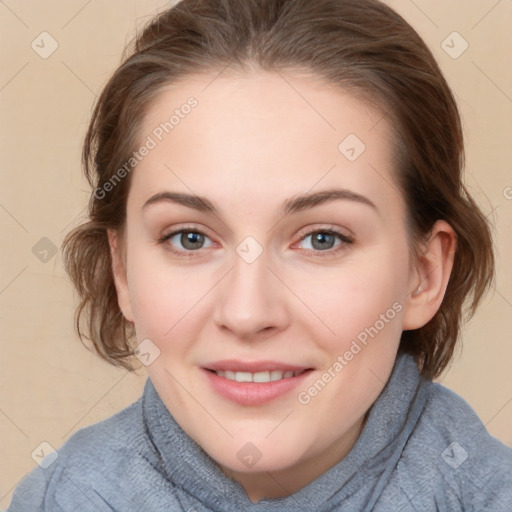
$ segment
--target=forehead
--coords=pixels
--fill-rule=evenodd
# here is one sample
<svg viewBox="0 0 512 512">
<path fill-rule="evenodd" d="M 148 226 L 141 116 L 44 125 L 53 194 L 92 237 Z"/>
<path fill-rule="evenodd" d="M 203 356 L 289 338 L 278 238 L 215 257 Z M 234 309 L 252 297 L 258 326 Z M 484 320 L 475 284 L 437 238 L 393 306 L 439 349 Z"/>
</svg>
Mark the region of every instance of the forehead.
<svg viewBox="0 0 512 512">
<path fill-rule="evenodd" d="M 147 196 L 164 188 L 215 196 L 221 201 L 238 198 L 258 204 L 279 192 L 286 197 L 318 187 L 341 186 L 396 202 L 398 192 L 394 184 L 393 129 L 381 111 L 353 94 L 317 77 L 295 73 L 254 71 L 243 74 L 208 74 L 192 77 L 164 88 L 154 100 L 145 117 L 139 133 L 139 144 L 151 138 L 155 146 L 137 166 L 132 185 L 143 195 Z"/>
</svg>

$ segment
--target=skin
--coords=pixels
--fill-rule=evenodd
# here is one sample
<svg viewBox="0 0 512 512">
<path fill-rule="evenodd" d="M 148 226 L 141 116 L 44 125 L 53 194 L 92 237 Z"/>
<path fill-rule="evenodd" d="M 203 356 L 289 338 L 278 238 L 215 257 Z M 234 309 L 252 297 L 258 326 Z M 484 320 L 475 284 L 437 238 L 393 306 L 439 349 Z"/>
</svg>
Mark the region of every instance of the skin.
<svg viewBox="0 0 512 512">
<path fill-rule="evenodd" d="M 420 328 L 431 319 L 441 304 L 453 263 L 455 236 L 448 223 L 437 221 L 419 259 L 411 258 L 404 203 L 396 184 L 391 127 L 379 111 L 347 92 L 312 76 L 253 71 L 242 74 L 226 73 L 192 77 L 162 91 L 145 116 L 140 132 L 141 142 L 191 95 L 198 99 L 198 106 L 138 164 L 132 175 L 124 234 L 109 231 L 119 303 L 125 318 L 134 323 L 138 341 L 149 338 L 161 353 L 147 369 L 156 390 L 180 426 L 217 462 L 223 471 L 242 485 L 251 501 L 289 495 L 315 479 L 342 459 L 357 441 L 367 412 L 389 379 L 403 330 Z M 314 368 L 303 386 L 267 404 L 255 406 L 234 404 L 213 391 L 200 368 L 209 362 L 233 358 L 245 361 L 272 360 Z M 299 403 L 297 396 L 325 373 L 366 327 L 372 326 L 394 303 L 400 310 L 307 405 Z M 286 199 L 334 188 L 348 189 L 369 199 L 375 207 L 349 199 L 336 199 L 285 216 L 279 211 Z M 149 198 L 164 190 L 206 197 L 217 209 L 216 215 L 164 200 L 143 208 Z M 180 235 L 159 244 L 161 237 L 183 228 L 205 233 L 204 245 L 188 251 L 180 242 Z M 367 149 L 352 163 L 337 148 L 348 134 L 356 134 Z M 252 236 L 264 251 L 253 263 L 247 263 L 235 250 L 247 236 Z M 236 455 L 248 441 L 261 452 L 261 459 L 249 469 Z M 351 244 L 334 237 L 319 248 L 310 234 L 330 228 L 353 240 Z"/>
</svg>

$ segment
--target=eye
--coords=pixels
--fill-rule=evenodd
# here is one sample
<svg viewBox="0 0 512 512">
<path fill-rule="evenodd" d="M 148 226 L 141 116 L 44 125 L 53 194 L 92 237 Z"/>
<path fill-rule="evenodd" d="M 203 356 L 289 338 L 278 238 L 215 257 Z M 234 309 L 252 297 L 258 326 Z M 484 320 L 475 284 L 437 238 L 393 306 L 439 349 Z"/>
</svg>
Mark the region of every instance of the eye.
<svg viewBox="0 0 512 512">
<path fill-rule="evenodd" d="M 171 245 L 172 250 L 176 252 L 191 252 L 210 247 L 214 244 L 207 235 L 197 230 L 184 229 L 176 231 L 166 235 L 159 240 L 160 244 L 165 242 Z"/>
<path fill-rule="evenodd" d="M 302 236 L 298 245 L 303 244 L 301 248 L 317 252 L 334 252 L 339 249 L 348 244 L 352 244 L 353 240 L 349 237 L 332 229 L 324 229 L 320 230 L 312 231 Z"/>
</svg>

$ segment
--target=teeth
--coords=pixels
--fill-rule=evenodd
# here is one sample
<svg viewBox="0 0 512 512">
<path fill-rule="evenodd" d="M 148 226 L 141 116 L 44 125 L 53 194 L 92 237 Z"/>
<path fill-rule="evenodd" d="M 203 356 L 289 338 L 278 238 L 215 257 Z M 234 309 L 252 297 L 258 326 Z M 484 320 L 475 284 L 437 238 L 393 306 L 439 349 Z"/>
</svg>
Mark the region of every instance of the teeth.
<svg viewBox="0 0 512 512">
<path fill-rule="evenodd" d="M 264 372 L 259 372 L 252 374 L 252 381 L 255 382 L 270 382 L 271 379 L 269 371 L 262 371 Z"/>
<path fill-rule="evenodd" d="M 253 381 L 253 377 L 251 373 L 249 372 L 236 372 L 235 376 L 235 380 L 238 382 L 251 382 Z"/>
<path fill-rule="evenodd" d="M 271 371 L 270 374 L 270 381 L 272 381 L 279 380 L 283 378 L 283 373 L 285 372 L 279 371 Z"/>
<path fill-rule="evenodd" d="M 286 378 L 290 378 L 298 375 L 302 373 L 302 371 L 292 372 L 294 371 L 281 371 L 277 370 L 257 372 L 256 373 L 246 372 L 223 371 L 219 370 L 214 372 L 219 376 L 237 382 L 248 382 L 263 383 L 280 380 Z"/>
</svg>

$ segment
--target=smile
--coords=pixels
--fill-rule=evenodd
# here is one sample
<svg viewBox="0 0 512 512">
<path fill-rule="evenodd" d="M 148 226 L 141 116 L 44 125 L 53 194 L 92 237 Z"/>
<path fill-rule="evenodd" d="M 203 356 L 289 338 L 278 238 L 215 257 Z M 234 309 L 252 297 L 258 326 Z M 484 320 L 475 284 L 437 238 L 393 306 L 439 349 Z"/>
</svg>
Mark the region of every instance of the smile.
<svg viewBox="0 0 512 512">
<path fill-rule="evenodd" d="M 238 360 L 224 360 L 210 363 L 201 369 L 210 388 L 215 394 L 231 402 L 246 406 L 252 406 L 263 405 L 279 398 L 290 396 L 293 391 L 304 382 L 308 375 L 313 371 L 312 367 L 293 365 L 276 361 L 254 361 L 250 362 Z"/>
<path fill-rule="evenodd" d="M 239 382 L 244 382 L 265 383 L 295 377 L 304 372 L 306 370 L 294 371 L 284 371 L 278 370 L 266 371 L 262 371 L 254 373 L 242 371 L 235 371 L 227 370 L 225 371 L 219 370 L 214 372 L 220 377 L 223 377 L 229 380 Z"/>
</svg>

